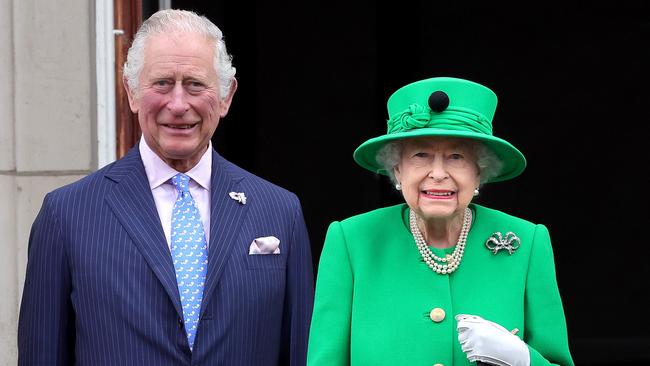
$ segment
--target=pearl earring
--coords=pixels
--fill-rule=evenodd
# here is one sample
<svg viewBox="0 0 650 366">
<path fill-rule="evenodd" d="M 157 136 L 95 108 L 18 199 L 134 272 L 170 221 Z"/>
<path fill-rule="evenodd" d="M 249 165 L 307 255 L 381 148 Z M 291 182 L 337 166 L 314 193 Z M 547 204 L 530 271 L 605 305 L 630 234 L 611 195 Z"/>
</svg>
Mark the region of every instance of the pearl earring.
<svg viewBox="0 0 650 366">
<path fill-rule="evenodd" d="M 396 183 L 395 185 L 395 189 L 399 191 L 400 189 L 401 191 L 401 185 L 400 183 Z"/>
<path fill-rule="evenodd" d="M 479 190 L 480 189 L 476 188 L 473 193 L 474 196 L 478 196 L 479 194 Z"/>
</svg>

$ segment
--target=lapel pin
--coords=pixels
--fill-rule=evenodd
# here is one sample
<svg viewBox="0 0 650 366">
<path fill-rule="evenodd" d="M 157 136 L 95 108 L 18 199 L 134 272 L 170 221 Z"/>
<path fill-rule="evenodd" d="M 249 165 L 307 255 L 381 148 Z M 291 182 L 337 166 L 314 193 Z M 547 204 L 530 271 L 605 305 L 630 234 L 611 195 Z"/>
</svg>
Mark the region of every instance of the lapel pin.
<svg viewBox="0 0 650 366">
<path fill-rule="evenodd" d="M 510 255 L 521 246 L 521 240 L 512 232 L 507 232 L 504 238 L 501 232 L 495 232 L 488 238 L 485 244 L 487 248 L 493 252 L 496 255 L 498 251 L 502 249 L 507 250 Z"/>
<path fill-rule="evenodd" d="M 242 192 L 230 192 L 229 195 L 232 199 L 238 202 L 243 205 L 246 204 L 246 197 L 244 193 Z"/>
</svg>

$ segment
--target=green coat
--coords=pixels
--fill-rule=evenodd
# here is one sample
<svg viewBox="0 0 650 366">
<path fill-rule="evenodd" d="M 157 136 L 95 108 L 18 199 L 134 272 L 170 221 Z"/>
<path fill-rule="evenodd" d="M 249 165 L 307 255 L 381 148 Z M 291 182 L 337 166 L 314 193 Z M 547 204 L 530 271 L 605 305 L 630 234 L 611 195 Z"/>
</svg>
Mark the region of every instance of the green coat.
<svg viewBox="0 0 650 366">
<path fill-rule="evenodd" d="M 500 324 L 508 329 L 519 328 L 518 335 L 529 345 L 532 366 L 549 364 L 574 365 L 568 346 L 566 323 L 557 283 L 552 249 L 547 228 L 473 203 L 474 220 L 469 233 L 464 256 L 458 269 L 450 275 L 441 275 L 434 272 L 423 262 L 409 229 L 407 205 L 403 204 L 367 212 L 330 225 L 318 266 L 315 301 L 309 340 L 308 366 L 369 365 L 470 365 L 459 345 L 454 315 L 461 313 L 477 315 Z M 495 231 L 504 234 L 513 231 L 521 240 L 521 246 L 511 255 L 504 249 L 495 254 L 486 248 L 485 242 Z M 438 322 L 431 321 L 430 312 L 436 308 L 444 310 L 445 318 Z M 433 249 L 439 257 L 454 249 Z"/>
</svg>

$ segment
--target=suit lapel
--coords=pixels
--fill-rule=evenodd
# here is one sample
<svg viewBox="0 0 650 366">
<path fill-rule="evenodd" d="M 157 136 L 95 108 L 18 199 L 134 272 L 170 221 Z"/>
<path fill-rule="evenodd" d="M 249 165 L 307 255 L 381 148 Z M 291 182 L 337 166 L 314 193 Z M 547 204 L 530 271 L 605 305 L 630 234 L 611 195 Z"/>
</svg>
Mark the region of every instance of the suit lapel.
<svg viewBox="0 0 650 366">
<path fill-rule="evenodd" d="M 207 280 L 204 290 L 204 305 L 211 296 L 227 262 L 237 237 L 240 232 L 240 227 L 248 210 L 249 205 L 239 203 L 229 196 L 229 192 L 241 192 L 240 182 L 245 178 L 233 170 L 229 165 L 220 155 L 213 151 L 211 179 L 211 221 Z M 206 306 L 202 306 L 201 312 L 204 313 Z"/>
<path fill-rule="evenodd" d="M 106 175 L 110 179 L 117 183 L 106 198 L 108 204 L 130 236 L 142 255 L 164 287 L 179 315 L 183 316 L 173 263 L 171 257 L 145 171 L 138 149 L 136 144 L 124 158 L 116 162 Z"/>
</svg>

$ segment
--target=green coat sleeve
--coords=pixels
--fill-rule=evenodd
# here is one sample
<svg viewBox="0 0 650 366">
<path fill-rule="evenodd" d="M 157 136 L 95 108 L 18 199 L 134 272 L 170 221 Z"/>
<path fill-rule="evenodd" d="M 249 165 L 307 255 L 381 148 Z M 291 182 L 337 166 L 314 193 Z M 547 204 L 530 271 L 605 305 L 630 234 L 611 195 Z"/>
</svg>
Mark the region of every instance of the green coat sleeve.
<svg viewBox="0 0 650 366">
<path fill-rule="evenodd" d="M 565 317 L 556 278 L 554 259 L 549 233 L 546 227 L 540 224 L 536 226 L 530 259 L 525 298 L 525 332 L 524 337 L 529 347 L 531 359 L 531 366 L 546 365 L 574 365 L 569 349 Z"/>
<path fill-rule="evenodd" d="M 350 330 L 353 284 L 353 274 L 346 241 L 339 222 L 333 222 L 328 228 L 321 256 L 319 261 L 314 309 L 309 338 L 307 365 L 312 366 L 325 365 L 329 366 L 350 365 Z"/>
</svg>

